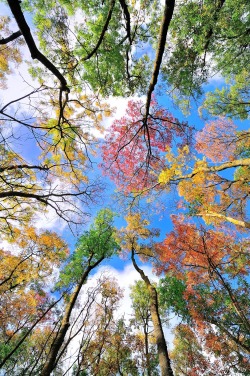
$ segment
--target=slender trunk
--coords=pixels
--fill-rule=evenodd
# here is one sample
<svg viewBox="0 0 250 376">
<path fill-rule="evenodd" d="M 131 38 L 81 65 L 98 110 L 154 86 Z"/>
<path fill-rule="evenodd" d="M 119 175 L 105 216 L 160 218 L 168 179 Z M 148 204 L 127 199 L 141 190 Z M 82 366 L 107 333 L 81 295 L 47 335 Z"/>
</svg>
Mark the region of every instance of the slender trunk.
<svg viewBox="0 0 250 376">
<path fill-rule="evenodd" d="M 244 309 L 241 307 L 230 286 L 225 280 L 211 260 L 209 260 L 209 262 L 212 267 L 214 271 L 218 277 L 223 287 L 224 287 L 228 294 L 230 298 L 234 308 L 236 312 L 241 319 L 243 324 L 244 324 L 246 328 L 250 333 L 250 323 L 247 317 L 244 312 Z"/>
<path fill-rule="evenodd" d="M 83 285 L 86 281 L 91 270 L 95 268 L 104 258 L 104 256 L 91 266 L 90 264 L 86 270 L 83 274 L 81 279 L 71 295 L 63 316 L 60 329 L 56 337 L 51 346 L 49 354 L 44 366 L 39 376 L 49 376 L 55 367 L 58 361 L 57 357 L 64 340 L 67 332 L 70 325 L 70 318 L 72 311 L 74 307 L 79 294 Z"/>
<path fill-rule="evenodd" d="M 165 339 L 160 317 L 159 313 L 158 302 L 158 297 L 156 289 L 152 285 L 149 279 L 145 274 L 142 269 L 140 269 L 135 260 L 135 253 L 132 248 L 132 261 L 135 268 L 138 272 L 145 283 L 149 292 L 150 296 L 150 311 L 153 325 L 154 329 L 154 334 L 156 342 L 159 359 L 159 363 L 161 371 L 161 376 L 174 376 L 171 366 L 170 359 L 168 354 L 167 345 Z"/>
</svg>

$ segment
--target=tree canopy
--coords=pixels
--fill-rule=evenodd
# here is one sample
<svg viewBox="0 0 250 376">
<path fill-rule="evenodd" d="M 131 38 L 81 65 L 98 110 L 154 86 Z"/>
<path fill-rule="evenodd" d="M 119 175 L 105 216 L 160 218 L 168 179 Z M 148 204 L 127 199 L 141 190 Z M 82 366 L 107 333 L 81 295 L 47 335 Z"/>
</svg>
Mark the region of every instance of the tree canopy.
<svg viewBox="0 0 250 376">
<path fill-rule="evenodd" d="M 248 125 L 250 96 L 250 5 L 248 0 L 144 0 L 75 0 L 8 0 L 0 3 L 0 168 L 0 372 L 9 375 L 60 375 L 85 376 L 140 375 L 155 376 L 248 375 L 250 371 L 249 251 L 250 141 Z M 109 274 L 118 257 L 125 258 L 137 274 L 137 279 L 122 284 Z M 123 308 L 123 298 L 130 284 L 130 303 Z M 101 273 L 98 267 L 104 262 L 110 272 Z M 167 324 L 174 325 L 172 337 L 167 330 Z M 124 113 L 121 102 L 126 104 Z"/>
</svg>

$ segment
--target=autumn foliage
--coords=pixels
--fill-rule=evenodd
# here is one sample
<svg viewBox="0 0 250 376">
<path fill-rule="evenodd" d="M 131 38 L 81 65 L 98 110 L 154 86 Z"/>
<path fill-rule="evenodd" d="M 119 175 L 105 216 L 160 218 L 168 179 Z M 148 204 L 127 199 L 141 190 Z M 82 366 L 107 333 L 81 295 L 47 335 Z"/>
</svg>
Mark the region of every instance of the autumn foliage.
<svg viewBox="0 0 250 376">
<path fill-rule="evenodd" d="M 250 322 L 248 313 L 248 306 L 250 302 L 248 293 L 249 285 L 247 279 L 250 263 L 248 251 L 249 247 L 249 240 L 235 241 L 236 235 L 216 230 L 199 227 L 180 218 L 173 217 L 174 230 L 169 233 L 163 242 L 157 245 L 156 250 L 159 256 L 159 261 L 155 264 L 158 272 L 164 271 L 168 277 L 172 275 L 183 282 L 185 286 L 185 290 L 179 290 L 183 300 L 178 306 L 172 301 L 178 312 L 190 323 L 195 326 L 207 349 L 217 356 L 226 357 L 238 348 L 239 353 L 249 354 L 250 350 L 248 340 L 249 336 Z M 239 367 L 250 367 L 247 354 L 244 362 L 239 362 Z M 241 355 L 234 354 L 228 361 L 234 364 Z"/>
<path fill-rule="evenodd" d="M 9 376 L 37 375 L 102 376 L 120 375 L 175 376 L 250 376 L 250 303 L 249 258 L 250 132 L 245 124 L 233 121 L 247 119 L 250 113 L 249 102 L 249 0 L 190 0 L 186 1 L 98 0 L 46 0 L 24 1 L 8 0 L 1 5 L 0 30 L 0 89 L 9 89 L 0 99 L 0 373 Z M 124 292 L 114 279 L 101 273 L 97 267 L 124 254 L 140 279 L 132 288 L 129 318 L 119 310 Z M 106 118 L 110 116 L 114 95 L 127 101 L 126 113 L 105 129 Z M 107 198 L 108 205 L 122 216 L 117 222 L 113 211 L 102 207 L 91 225 L 85 222 Z M 173 350 L 165 327 L 174 315 L 178 316 L 178 323 L 174 330 Z M 38 228 L 46 215 L 46 229 L 64 221 L 65 226 L 53 231 Z M 115 193 L 111 196 L 107 188 L 107 176 L 115 183 Z M 158 276 L 158 280 L 148 272 L 150 262 Z M 127 221 L 127 227 L 116 228 L 116 223 Z M 187 124 L 189 110 L 194 127 Z M 153 228 L 161 217 L 161 230 Z M 65 240 L 76 246 L 69 250 Z"/>
<path fill-rule="evenodd" d="M 167 146 L 171 146 L 174 144 L 184 144 L 189 143 L 191 130 L 186 123 L 181 123 L 175 118 L 165 109 L 159 106 L 155 99 L 151 104 L 150 115 L 147 120 L 147 124 L 144 123 L 144 106 L 142 101 L 129 101 L 125 116 L 118 120 L 114 121 L 106 137 L 105 143 L 102 148 L 103 165 L 104 173 L 108 175 L 114 181 L 118 187 L 126 193 L 142 191 L 157 184 L 157 175 L 165 165 L 165 159 L 164 152 Z"/>
<path fill-rule="evenodd" d="M 207 122 L 204 127 L 201 131 L 197 133 L 196 140 L 196 148 L 198 152 L 203 154 L 213 162 L 221 162 L 230 160 L 234 159 L 237 145 L 236 142 L 237 139 L 236 134 L 236 126 L 231 120 L 224 118 L 220 118 L 214 121 Z"/>
</svg>

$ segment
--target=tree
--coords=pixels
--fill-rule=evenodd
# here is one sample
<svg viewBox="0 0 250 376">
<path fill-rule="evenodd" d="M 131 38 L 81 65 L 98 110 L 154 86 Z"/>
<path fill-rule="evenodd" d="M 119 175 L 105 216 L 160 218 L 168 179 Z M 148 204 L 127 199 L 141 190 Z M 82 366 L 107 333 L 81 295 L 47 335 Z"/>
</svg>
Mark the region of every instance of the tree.
<svg viewBox="0 0 250 376">
<path fill-rule="evenodd" d="M 35 337 L 35 333 L 39 333 L 42 327 L 47 334 L 40 338 L 42 342 L 37 342 L 37 350 L 36 354 L 38 363 L 40 350 L 47 342 L 53 328 L 51 323 L 58 313 L 57 309 L 57 305 L 61 298 L 56 299 L 47 292 L 46 281 L 49 285 L 48 277 L 53 282 L 52 274 L 54 269 L 60 266 L 68 254 L 67 244 L 54 233 L 46 231 L 44 232 L 39 232 L 32 227 L 24 229 L 16 230 L 11 240 L 11 244 L 15 250 L 14 254 L 3 249 L 0 252 L 0 283 L 1 305 L 1 319 L 0 366 L 5 370 L 6 374 L 12 374 L 30 367 L 34 366 L 33 361 L 27 359 L 28 349 Z"/>
<path fill-rule="evenodd" d="M 249 191 L 249 184 L 248 173 L 250 161 L 248 157 L 249 143 L 249 131 L 236 131 L 236 127 L 232 122 L 225 119 L 218 119 L 217 121 L 209 122 L 197 136 L 196 150 L 203 153 L 206 156 L 200 159 L 193 150 L 192 152 L 187 148 L 179 149 L 176 153 L 169 149 L 166 157 L 168 164 L 159 176 L 159 183 L 165 185 L 168 190 L 171 185 L 178 185 L 178 193 L 186 200 L 182 205 L 188 207 L 190 215 L 196 216 L 200 216 L 208 223 L 215 223 L 218 225 L 223 222 L 227 222 L 232 223 L 240 228 L 249 228 L 246 210 L 248 201 Z M 214 163 L 212 165 L 207 161 L 206 157 Z"/>
<path fill-rule="evenodd" d="M 89 124 L 100 123 L 97 112 L 98 104 L 91 105 L 92 98 L 88 98 L 83 95 L 79 95 L 63 106 L 63 113 L 60 109 L 60 103 L 55 99 L 47 97 L 47 101 L 54 106 L 55 114 L 46 113 L 44 109 L 45 102 L 34 104 L 36 108 L 29 114 L 20 112 L 18 106 L 18 99 L 8 103 L 1 108 L 2 121 L 0 139 L 1 145 L 0 149 L 1 167 L 0 198 L 1 222 L 2 230 L 7 233 L 20 223 L 26 223 L 35 213 L 49 209 L 53 209 L 58 216 L 73 224 L 82 223 L 84 210 L 83 204 L 87 205 L 98 196 L 101 186 L 87 178 L 86 173 L 88 167 L 93 137 L 87 130 Z M 31 157 L 27 155 L 25 149 L 21 147 L 22 153 L 19 152 L 21 145 L 25 145 L 29 138 L 32 146 L 37 152 Z M 44 88 L 40 86 L 22 99 L 32 101 L 37 94 L 43 92 Z M 84 119 L 89 122 L 84 129 L 81 125 Z M 65 179 L 63 185 L 61 179 L 62 175 Z M 21 208 L 27 207 L 25 213 Z M 26 111 L 30 112 L 29 104 Z M 19 145 L 15 142 L 17 138 Z"/>
<path fill-rule="evenodd" d="M 123 318 L 117 318 L 117 311 L 122 295 L 121 289 L 115 280 L 106 277 L 104 283 L 100 286 L 99 299 L 96 300 L 96 304 L 92 312 L 91 317 L 86 323 L 82 334 L 81 345 L 78 357 L 78 365 L 76 366 L 73 375 L 79 375 L 81 371 L 89 375 L 117 375 L 130 374 L 135 376 L 139 375 L 137 368 L 136 361 L 132 359 L 133 347 L 133 335 L 130 331 Z"/>
<path fill-rule="evenodd" d="M 229 116 L 232 118 L 246 120 L 249 116 L 250 109 L 249 106 L 249 71 L 243 68 L 242 72 L 235 74 L 231 75 L 229 79 L 227 79 L 226 84 L 222 89 L 216 89 L 213 93 L 209 92 L 207 93 L 204 101 L 200 109 L 203 114 L 203 111 L 214 116 Z"/>
<path fill-rule="evenodd" d="M 25 0 L 21 2 L 7 0 L 6 5 L 12 15 L 0 19 L 0 77 L 6 88 L 13 66 L 28 62 L 32 86 L 22 95 L 16 87 L 16 97 L 4 99 L 0 107 L 0 228 L 3 238 L 14 245 L 15 253 L 0 249 L 1 332 L 0 363 L 7 374 L 63 374 L 90 375 L 157 373 L 158 362 L 163 375 L 174 375 L 163 331 L 163 315 L 161 307 L 180 316 L 183 322 L 176 331 L 176 346 L 172 358 L 178 374 L 206 373 L 249 372 L 249 266 L 247 230 L 250 226 L 248 214 L 249 180 L 249 131 L 238 130 L 228 118 L 247 119 L 249 110 L 248 90 L 249 72 L 248 40 L 249 36 L 249 7 L 246 0 L 241 0 L 236 4 L 233 0 L 175 1 L 109 0 L 105 1 Z M 101 211 L 92 226 L 80 238 L 75 251 L 68 257 L 65 243 L 54 233 L 35 230 L 35 222 L 41 213 L 53 211 L 71 226 L 82 223 L 89 212 L 89 205 L 99 199 L 104 188 L 97 176 L 96 162 L 102 155 L 104 172 L 115 182 L 124 202 L 131 198 L 139 210 L 146 205 L 149 209 L 144 218 L 140 211 L 127 216 L 128 226 L 117 234 L 113 224 L 113 214 L 108 210 Z M 85 301 L 80 298 L 90 275 L 103 260 L 117 254 L 121 249 L 131 254 L 132 263 L 141 277 L 140 292 L 133 290 L 134 328 L 141 327 L 145 333 L 132 332 L 124 318 L 116 318 L 121 291 L 114 281 L 101 279 L 96 287 L 85 291 Z M 155 97 L 166 87 L 183 110 L 190 106 L 191 98 L 198 99 L 203 92 L 205 84 L 218 72 L 225 81 L 214 93 L 208 93 L 200 109 L 208 114 L 225 116 L 209 123 L 197 134 L 194 148 L 193 128 L 173 115 L 161 104 L 166 99 Z M 171 195 L 171 203 L 177 216 L 172 216 L 174 229 L 157 245 L 153 237 L 159 232 L 149 227 L 148 215 L 154 209 L 150 199 L 178 192 L 181 199 L 176 206 Z M 112 124 L 103 143 L 94 133 L 104 130 L 103 122 L 112 112 L 104 99 L 112 95 L 127 97 L 135 94 L 142 96 L 141 100 L 130 100 L 125 116 Z M 138 260 L 151 262 L 166 275 L 158 287 L 149 279 Z M 60 277 L 56 285 L 49 280 L 50 274 L 60 268 Z M 152 322 L 155 334 L 150 337 L 149 328 Z M 199 217 L 205 221 L 206 226 L 198 226 Z M 30 52 L 30 59 L 24 55 L 24 50 Z M 233 225 L 237 226 L 238 232 L 232 233 Z M 190 217 L 197 217 L 192 223 Z"/>
<path fill-rule="evenodd" d="M 7 75 L 10 75 L 13 71 L 11 64 L 13 61 L 17 65 L 21 63 L 22 57 L 18 47 L 16 47 L 22 43 L 18 38 L 15 44 L 8 47 L 1 47 L 0 75 L 1 81 L 0 88 L 5 88 L 6 86 Z M 0 19 L 0 31 L 1 33 L 0 46 L 4 46 L 8 43 L 20 36 L 20 32 L 16 30 L 16 32 L 11 34 L 10 27 L 10 17 L 2 16 Z"/>
<path fill-rule="evenodd" d="M 147 288 L 150 300 L 150 312 L 154 330 L 154 334 L 159 360 L 159 364 L 162 376 L 172 376 L 173 374 L 167 348 L 166 340 L 165 339 L 159 309 L 157 289 L 156 289 L 142 269 L 138 265 L 135 258 L 136 255 L 141 255 L 144 259 L 154 255 L 153 248 L 152 239 L 157 232 L 149 230 L 146 226 L 150 223 L 146 220 L 142 219 L 139 213 L 128 215 L 126 219 L 128 224 L 126 228 L 121 231 L 120 235 L 122 239 L 121 247 L 125 250 L 131 252 L 132 263 L 144 282 Z M 144 241 L 143 240 L 149 241 L 149 244 L 139 243 Z"/>
<path fill-rule="evenodd" d="M 144 281 L 139 279 L 135 284 L 131 286 L 131 292 L 130 296 L 132 301 L 133 316 L 131 320 L 131 323 L 137 331 L 140 327 L 140 332 L 137 333 L 138 337 L 142 333 L 143 341 L 143 353 L 139 355 L 141 358 L 141 366 L 142 370 L 146 370 L 146 374 L 149 376 L 154 375 L 158 375 L 157 367 L 158 365 L 158 360 L 156 356 L 155 346 L 154 345 L 155 339 L 153 335 L 152 323 L 150 309 L 150 295 Z"/>
<path fill-rule="evenodd" d="M 91 132 L 87 130 L 89 123 L 99 127 L 104 109 L 99 103 L 100 93 L 104 96 L 112 94 L 116 95 L 136 93 L 148 91 L 143 122 L 141 129 L 145 132 L 150 153 L 150 137 L 148 125 L 152 95 L 157 83 L 168 30 L 172 17 L 175 3 L 171 0 L 166 1 L 164 9 L 160 6 L 158 12 L 154 3 L 148 2 L 138 7 L 121 0 L 100 4 L 94 0 L 85 5 L 81 2 L 45 1 L 36 0 L 19 3 L 9 0 L 8 5 L 19 30 L 12 33 L 7 29 L 1 43 L 8 51 L 9 43 L 22 44 L 29 50 L 32 59 L 38 61 L 39 65 L 32 66 L 30 70 L 32 77 L 38 79 L 40 86 L 24 96 L 15 98 L 0 108 L 4 129 L 12 124 L 13 139 L 17 139 L 16 126 L 24 129 L 20 134 L 30 133 L 33 141 L 42 149 L 41 160 L 27 161 L 24 155 L 17 150 L 3 131 L 1 141 L 3 154 L 9 154 L 9 159 L 3 158 L 4 176 L 1 195 L 3 226 L 4 231 L 12 230 L 13 221 L 25 222 L 28 218 L 20 213 L 23 204 L 29 208 L 29 215 L 46 208 L 53 208 L 58 215 L 69 223 L 74 224 L 81 222 L 85 213 L 82 207 L 98 196 L 100 191 L 98 186 L 88 181 L 84 173 L 90 157 Z M 159 27 L 159 40 L 157 44 L 154 66 L 145 53 L 139 57 L 134 47 L 147 44 L 154 40 L 155 34 L 151 31 Z M 17 113 L 19 102 L 27 99 L 28 114 Z M 25 13 L 25 9 L 32 14 L 33 28 L 29 28 Z M 65 176 L 65 186 L 60 187 L 60 176 Z M 77 18 L 79 12 L 83 15 L 84 23 Z M 19 59 L 19 50 L 12 58 Z M 147 82 L 151 74 L 151 79 L 147 90 Z M 19 145 L 27 139 L 20 138 Z M 83 130 L 82 123 L 88 124 Z"/>
<path fill-rule="evenodd" d="M 199 336 L 190 326 L 183 324 L 179 324 L 174 330 L 175 335 L 174 344 L 174 348 L 171 355 L 176 376 L 203 375 L 209 375 L 214 376 L 218 374 L 225 375 L 229 374 L 231 368 L 224 369 L 220 366 L 220 362 L 216 359 L 215 361 L 212 357 L 206 350 Z"/>
<path fill-rule="evenodd" d="M 156 248 L 160 257 L 159 270 L 164 270 L 168 274 L 173 273 L 174 277 L 182 281 L 178 299 L 172 298 L 173 289 L 176 284 L 168 285 L 169 291 L 162 286 L 163 295 L 168 303 L 170 298 L 174 311 L 182 316 L 185 320 L 194 322 L 201 336 L 205 339 L 207 348 L 218 356 L 221 352 L 222 358 L 226 359 L 223 353 L 232 354 L 231 363 L 237 368 L 236 364 L 245 371 L 249 368 L 249 305 L 248 282 L 247 278 L 249 266 L 248 256 L 246 251 L 248 247 L 248 238 L 236 243 L 234 237 L 226 234 L 221 231 L 207 230 L 201 227 L 197 229 L 194 224 L 186 223 L 175 218 L 174 222 L 175 228 Z M 215 342 L 220 343 L 220 349 L 216 352 Z"/>
<path fill-rule="evenodd" d="M 155 100 L 151 102 L 151 109 L 148 118 L 146 131 L 144 124 L 144 109 L 143 102 L 129 101 L 126 115 L 119 120 L 115 120 L 112 125 L 110 131 L 106 137 L 106 141 L 102 148 L 102 157 L 104 162 L 102 165 L 104 172 L 114 180 L 119 189 L 126 193 L 143 191 L 157 184 L 157 172 L 164 168 L 165 162 L 164 152 L 167 146 L 172 146 L 176 141 L 180 145 L 184 145 L 189 142 L 190 136 L 192 129 L 188 127 L 185 122 L 180 122 L 164 109 L 159 106 Z"/>
<path fill-rule="evenodd" d="M 178 10 L 174 15 L 173 19 L 170 26 L 171 45 L 164 57 L 162 68 L 162 74 L 167 83 L 174 94 L 175 98 L 178 103 L 182 102 L 183 107 L 190 107 L 190 97 L 200 97 L 203 90 L 202 85 L 207 82 L 210 78 L 219 73 L 225 78 L 233 82 L 232 92 L 239 89 L 237 81 L 233 79 L 236 75 L 241 76 L 245 70 L 249 68 L 248 40 L 249 36 L 249 23 L 246 15 L 248 11 L 248 1 L 242 0 L 236 5 L 233 1 L 215 1 L 207 0 L 202 2 L 191 1 L 181 3 Z M 235 102 L 233 97 L 229 94 L 226 98 L 230 100 L 226 105 L 231 114 L 245 117 L 245 109 L 248 104 L 244 103 Z M 217 91 L 214 98 L 217 108 L 219 108 Z M 211 99 L 213 94 L 208 94 Z M 223 109 L 219 114 L 223 114 Z"/>
<path fill-rule="evenodd" d="M 71 85 L 78 83 L 81 87 L 85 81 L 95 92 L 99 91 L 104 95 L 125 95 L 124 91 L 130 93 L 145 87 L 146 83 L 145 79 L 149 75 L 148 69 L 149 61 L 145 56 L 139 57 L 133 52 L 132 46 L 151 40 L 146 31 L 156 19 L 154 7 L 150 2 L 137 9 L 131 4 L 124 1 L 111 1 L 101 4 L 95 0 L 85 4 L 79 1 L 75 2 L 42 2 L 38 0 L 25 3 L 25 8 L 33 13 L 41 47 L 52 62 L 62 66 L 63 73 Z M 146 17 L 151 11 L 154 15 L 153 19 Z M 80 19 L 76 16 L 80 13 L 84 16 Z M 49 48 L 48 42 L 52 43 L 53 49 Z"/>
<path fill-rule="evenodd" d="M 61 275 L 61 280 L 59 283 L 59 288 L 73 286 L 73 291 L 68 296 L 66 304 L 60 325 L 60 328 L 54 339 L 49 352 L 47 360 L 40 374 L 44 376 L 50 374 L 57 364 L 59 359 L 58 354 L 62 345 L 69 327 L 71 314 L 83 285 L 86 281 L 91 271 L 99 265 L 105 258 L 109 258 L 119 250 L 119 246 L 114 237 L 115 235 L 115 229 L 113 226 L 113 213 L 107 209 L 103 209 L 97 215 L 94 222 L 89 231 L 85 232 L 79 239 L 76 249 Z"/>
</svg>

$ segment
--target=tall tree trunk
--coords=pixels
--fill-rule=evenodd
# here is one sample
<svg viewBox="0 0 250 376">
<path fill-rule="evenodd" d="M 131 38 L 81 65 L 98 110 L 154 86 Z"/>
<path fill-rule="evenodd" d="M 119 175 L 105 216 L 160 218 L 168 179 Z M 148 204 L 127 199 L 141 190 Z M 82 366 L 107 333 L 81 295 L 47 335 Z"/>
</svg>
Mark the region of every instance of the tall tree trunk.
<svg viewBox="0 0 250 376">
<path fill-rule="evenodd" d="M 132 261 L 135 268 L 138 272 L 145 283 L 149 292 L 150 296 L 150 311 L 153 325 L 154 329 L 154 334 L 156 342 L 159 359 L 159 363 L 161 371 L 161 376 L 174 376 L 171 366 L 170 359 L 168 354 L 167 345 L 165 339 L 158 308 L 158 295 L 156 290 L 151 283 L 149 279 L 145 274 L 142 269 L 140 269 L 135 260 L 135 253 L 133 248 L 132 251 Z"/>
</svg>

